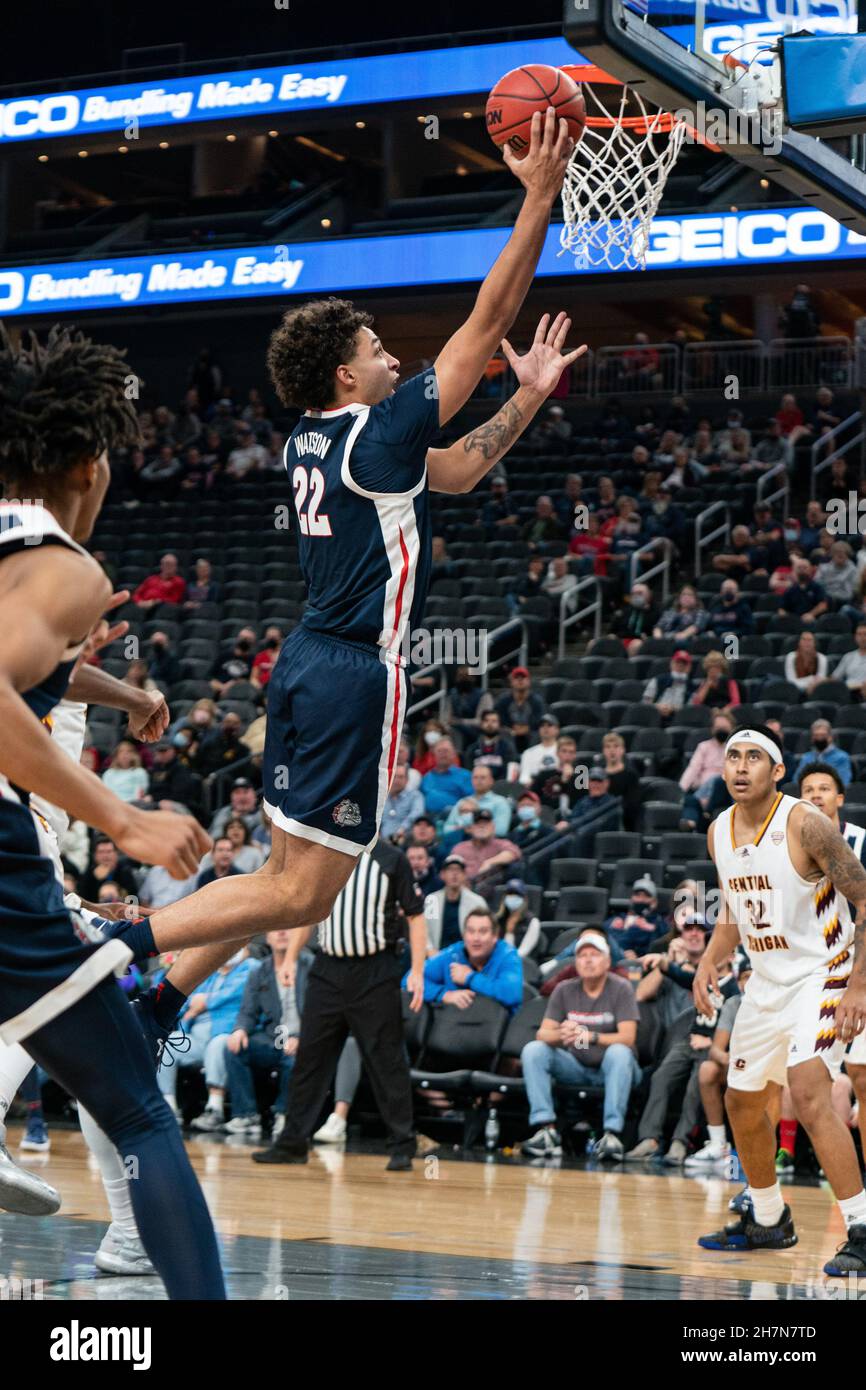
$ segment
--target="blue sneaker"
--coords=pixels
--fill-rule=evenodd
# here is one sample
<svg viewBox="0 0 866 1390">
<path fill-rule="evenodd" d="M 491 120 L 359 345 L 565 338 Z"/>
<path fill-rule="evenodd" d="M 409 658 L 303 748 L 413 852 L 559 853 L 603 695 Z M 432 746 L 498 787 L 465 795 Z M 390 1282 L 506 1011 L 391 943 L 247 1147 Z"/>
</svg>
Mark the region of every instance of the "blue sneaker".
<svg viewBox="0 0 866 1390">
<path fill-rule="evenodd" d="M 19 1148 L 26 1151 L 37 1152 L 48 1152 L 51 1146 L 44 1121 L 41 1117 L 28 1120 L 26 1132 L 20 1143 Z"/>
<path fill-rule="evenodd" d="M 836 1254 L 824 1266 L 824 1273 L 830 1276 L 843 1277 L 850 1273 L 866 1274 L 866 1224 L 857 1224 L 849 1228 L 845 1242 L 839 1248 Z"/>
<path fill-rule="evenodd" d="M 159 1023 L 154 1013 L 155 992 L 149 992 L 131 1003 L 153 1058 L 157 1072 L 163 1066 L 175 1066 L 175 1054 L 189 1052 L 192 1042 L 180 1027 L 176 1032 Z"/>
<path fill-rule="evenodd" d="M 729 1210 L 739 1215 L 753 1215 L 753 1206 L 747 1185 L 729 1201 Z"/>
<path fill-rule="evenodd" d="M 698 1245 L 706 1249 L 728 1251 L 771 1249 L 786 1249 L 798 1243 L 789 1206 L 785 1206 L 778 1223 L 772 1226 L 764 1226 L 755 1222 L 752 1212 L 742 1215 L 739 1220 L 726 1226 L 720 1231 L 698 1238 Z"/>
</svg>

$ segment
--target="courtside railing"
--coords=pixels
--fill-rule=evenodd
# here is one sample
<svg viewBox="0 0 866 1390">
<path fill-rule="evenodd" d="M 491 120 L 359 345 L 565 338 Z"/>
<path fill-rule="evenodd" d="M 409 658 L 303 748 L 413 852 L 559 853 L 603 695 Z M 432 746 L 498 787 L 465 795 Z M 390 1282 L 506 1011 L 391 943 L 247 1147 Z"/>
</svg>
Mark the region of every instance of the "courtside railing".
<svg viewBox="0 0 866 1390">
<path fill-rule="evenodd" d="M 823 436 L 815 440 L 811 446 L 810 455 L 810 498 L 816 498 L 816 481 L 820 475 L 830 469 L 836 458 L 845 458 L 849 451 L 862 445 L 866 436 L 863 427 L 863 419 L 861 411 L 856 411 Z M 837 443 L 847 430 L 854 430 L 852 436 Z"/>
<path fill-rule="evenodd" d="M 527 666 L 529 657 L 529 626 L 523 618 L 513 618 L 494 629 L 487 631 L 484 635 L 482 682 L 482 690 L 488 690 L 490 682 L 490 672 L 499 668 L 511 661 L 515 656 L 519 659 L 518 664 Z M 490 653 L 509 632 L 514 632 L 516 639 L 515 645 L 501 652 L 495 657 L 491 657 Z"/>
<path fill-rule="evenodd" d="M 758 478 L 756 493 L 756 501 L 772 506 L 781 500 L 782 504 L 778 513 L 783 519 L 789 515 L 789 502 L 790 482 L 788 470 L 786 464 L 779 463 Z"/>
<path fill-rule="evenodd" d="M 558 647 L 558 655 L 561 659 L 565 654 L 567 632 L 573 627 L 592 619 L 593 623 L 593 635 L 596 640 L 601 636 L 602 612 L 602 590 L 596 575 L 582 577 L 576 585 L 563 592 L 560 598 Z M 578 596 L 583 592 L 591 592 L 591 597 L 588 602 L 578 607 Z"/>
<path fill-rule="evenodd" d="M 696 578 L 701 575 L 704 552 L 718 539 L 724 537 L 726 542 L 730 540 L 731 520 L 731 509 L 727 502 L 717 501 L 699 513 L 695 520 L 695 549 L 694 566 Z M 704 530 L 712 517 L 717 516 L 724 512 L 724 520 L 710 531 Z"/>
<path fill-rule="evenodd" d="M 666 606 L 670 593 L 671 545 L 669 540 L 656 538 L 633 552 L 629 559 L 629 583 L 630 589 L 637 582 L 648 584 L 660 575 L 662 579 L 662 602 Z M 661 558 L 648 568 L 642 568 L 642 560 L 660 552 Z"/>
</svg>

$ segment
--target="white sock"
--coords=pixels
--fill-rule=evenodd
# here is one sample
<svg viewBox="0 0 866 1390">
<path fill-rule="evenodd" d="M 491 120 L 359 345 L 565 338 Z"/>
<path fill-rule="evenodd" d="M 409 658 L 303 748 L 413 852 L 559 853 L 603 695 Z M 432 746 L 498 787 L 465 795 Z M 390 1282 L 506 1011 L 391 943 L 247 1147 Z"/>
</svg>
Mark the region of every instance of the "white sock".
<svg viewBox="0 0 866 1390">
<path fill-rule="evenodd" d="M 139 1234 L 133 1211 L 129 1183 L 122 1159 L 111 1141 L 83 1106 L 79 1105 L 78 1114 L 83 1136 L 98 1164 L 103 1185 L 111 1212 L 112 1223 L 118 1226 L 128 1238 L 138 1240 Z"/>
<path fill-rule="evenodd" d="M 846 1230 L 850 1230 L 853 1225 L 866 1225 L 866 1191 L 862 1190 L 853 1197 L 848 1199 L 837 1199 L 846 1225 Z"/>
<path fill-rule="evenodd" d="M 206 1111 L 216 1112 L 218 1114 L 223 1114 L 223 1098 L 222 1094 L 216 1093 L 214 1094 L 209 1094 L 206 1107 Z"/>
<path fill-rule="evenodd" d="M 777 1180 L 769 1187 L 761 1189 L 750 1188 L 750 1193 L 754 1207 L 755 1221 L 759 1224 L 765 1226 L 774 1226 L 778 1224 L 784 1209 L 784 1205 L 779 1184 Z"/>
<path fill-rule="evenodd" d="M 19 1044 L 10 1045 L 0 1044 L 0 1124 L 4 1123 L 10 1106 L 21 1084 L 33 1066 L 32 1060 Z"/>
<path fill-rule="evenodd" d="M 708 1132 L 710 1142 L 715 1145 L 721 1146 L 726 1143 L 726 1133 L 725 1124 L 720 1125 L 708 1125 Z"/>
</svg>

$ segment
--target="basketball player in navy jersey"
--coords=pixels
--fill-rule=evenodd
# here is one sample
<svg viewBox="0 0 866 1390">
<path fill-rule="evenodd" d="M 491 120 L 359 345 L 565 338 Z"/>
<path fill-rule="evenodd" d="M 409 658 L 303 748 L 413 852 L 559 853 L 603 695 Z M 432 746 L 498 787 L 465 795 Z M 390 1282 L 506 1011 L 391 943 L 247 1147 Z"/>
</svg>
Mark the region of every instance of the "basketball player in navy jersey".
<svg viewBox="0 0 866 1390">
<path fill-rule="evenodd" d="M 572 147 L 567 126 L 552 110 L 534 116 L 529 154 L 520 162 L 507 150 L 504 158 L 527 192 L 513 232 L 480 289 L 473 312 L 440 352 L 433 367 L 396 389 L 400 365 L 379 340 L 366 313 L 341 300 L 314 301 L 288 311 L 272 338 L 267 357 L 279 399 L 305 412 L 286 445 L 285 460 L 297 514 L 300 559 L 310 595 L 302 621 L 285 643 L 270 680 L 263 779 L 265 804 L 272 826 L 272 856 L 258 873 L 214 883 L 121 933 L 137 956 L 188 947 L 161 995 L 162 1023 L 171 1023 L 170 1010 L 236 948 L 231 943 L 272 927 L 298 927 L 324 920 L 362 852 L 374 845 L 399 746 L 408 690 L 402 653 L 404 635 L 423 615 L 430 569 L 429 491 L 469 492 L 525 428 L 564 371 L 585 348 L 563 353 L 569 319 L 542 320 L 532 351 L 520 360 L 504 342 L 509 362 L 522 362 L 519 391 L 488 424 L 448 450 L 430 448 L 440 428 L 463 407 L 520 310 L 537 265 Z"/>
<path fill-rule="evenodd" d="M 33 341 L 19 350 L 0 329 L 0 469 L 6 498 L 42 498 L 38 503 L 6 501 L 0 508 L 0 1038 L 6 1043 L 25 1042 L 31 1057 L 85 1106 L 122 1154 L 137 1161 L 131 1196 L 143 1243 L 171 1298 L 224 1299 L 225 1292 L 211 1219 L 172 1116 L 159 1091 L 142 1029 L 112 974 L 129 962 L 129 952 L 116 941 L 86 944 L 77 933 L 52 864 L 41 816 L 30 805 L 31 794 L 106 832 L 131 857 L 166 866 L 177 879 L 193 873 L 210 839 L 192 818 L 165 812 L 146 812 L 123 803 L 93 774 L 60 750 L 41 723 L 65 693 L 84 642 L 110 600 L 110 586 L 102 570 L 81 545 L 90 535 L 109 482 L 108 449 L 137 437 L 134 409 L 124 396 L 126 365 L 115 348 L 98 347 L 75 331 L 53 329 L 45 346 Z"/>
</svg>

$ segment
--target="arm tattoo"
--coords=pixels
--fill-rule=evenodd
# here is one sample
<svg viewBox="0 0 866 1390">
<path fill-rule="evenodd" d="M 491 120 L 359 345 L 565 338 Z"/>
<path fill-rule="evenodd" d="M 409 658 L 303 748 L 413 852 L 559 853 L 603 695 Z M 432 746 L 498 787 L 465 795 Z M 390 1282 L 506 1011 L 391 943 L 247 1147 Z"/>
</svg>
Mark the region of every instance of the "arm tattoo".
<svg viewBox="0 0 866 1390">
<path fill-rule="evenodd" d="M 854 946 L 855 959 L 854 970 L 862 976 L 866 971 L 866 870 L 841 835 L 823 814 L 807 813 L 802 820 L 800 835 L 801 844 L 827 875 L 838 893 L 854 904 L 857 910 Z"/>
<path fill-rule="evenodd" d="M 514 401 L 510 399 L 490 421 L 467 435 L 464 441 L 464 450 L 467 454 L 478 451 L 484 459 L 493 459 L 505 452 L 521 432 L 523 425 L 523 414 Z"/>
</svg>

